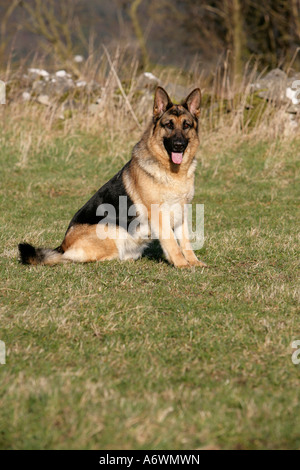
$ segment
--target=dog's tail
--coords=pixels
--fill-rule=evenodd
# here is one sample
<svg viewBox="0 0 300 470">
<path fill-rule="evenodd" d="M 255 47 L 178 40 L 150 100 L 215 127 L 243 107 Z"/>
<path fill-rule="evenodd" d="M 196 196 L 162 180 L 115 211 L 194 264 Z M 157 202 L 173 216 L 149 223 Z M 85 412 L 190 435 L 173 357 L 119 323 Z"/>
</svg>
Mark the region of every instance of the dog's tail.
<svg viewBox="0 0 300 470">
<path fill-rule="evenodd" d="M 60 263 L 64 261 L 62 257 L 63 255 L 63 250 L 59 247 L 53 250 L 44 248 L 36 248 L 29 244 L 25 243 L 18 244 L 20 255 L 20 260 L 22 264 L 41 265 L 54 265 Z"/>
</svg>

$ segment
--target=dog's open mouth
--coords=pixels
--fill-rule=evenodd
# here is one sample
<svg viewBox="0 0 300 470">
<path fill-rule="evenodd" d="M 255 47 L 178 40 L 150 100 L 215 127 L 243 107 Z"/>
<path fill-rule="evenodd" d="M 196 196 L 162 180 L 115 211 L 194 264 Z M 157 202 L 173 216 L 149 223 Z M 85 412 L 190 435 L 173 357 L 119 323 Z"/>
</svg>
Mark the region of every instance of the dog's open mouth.
<svg viewBox="0 0 300 470">
<path fill-rule="evenodd" d="M 171 139 L 164 138 L 164 146 L 167 152 L 172 163 L 176 165 L 180 165 L 183 161 L 184 153 L 187 147 L 188 143 L 187 139 L 184 140 L 186 141 L 180 142 L 174 142 L 173 143 Z"/>
<path fill-rule="evenodd" d="M 180 153 L 176 152 L 171 152 L 172 163 L 173 162 L 175 164 L 181 164 L 183 159 L 183 152 Z"/>
</svg>

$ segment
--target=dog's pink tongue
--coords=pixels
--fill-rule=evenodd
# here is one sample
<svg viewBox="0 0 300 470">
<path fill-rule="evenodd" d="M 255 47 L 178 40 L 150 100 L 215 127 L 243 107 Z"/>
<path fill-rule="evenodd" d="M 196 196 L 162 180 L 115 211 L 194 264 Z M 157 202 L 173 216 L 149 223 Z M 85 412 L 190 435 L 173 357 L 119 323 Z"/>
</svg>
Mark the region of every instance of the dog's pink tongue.
<svg viewBox="0 0 300 470">
<path fill-rule="evenodd" d="M 177 164 L 181 164 L 183 157 L 183 153 L 178 153 L 172 152 L 171 156 L 172 158 L 173 163 Z"/>
</svg>

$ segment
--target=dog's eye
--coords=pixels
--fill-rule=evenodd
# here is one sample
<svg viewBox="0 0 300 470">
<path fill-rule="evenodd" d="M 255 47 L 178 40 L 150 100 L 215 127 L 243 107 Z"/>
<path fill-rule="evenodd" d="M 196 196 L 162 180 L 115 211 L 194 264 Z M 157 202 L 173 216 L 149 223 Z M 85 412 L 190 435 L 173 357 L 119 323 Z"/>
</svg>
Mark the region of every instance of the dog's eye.
<svg viewBox="0 0 300 470">
<path fill-rule="evenodd" d="M 184 121 L 183 125 L 183 129 L 187 129 L 192 127 L 192 125 L 186 121 Z"/>
<path fill-rule="evenodd" d="M 172 121 L 170 121 L 166 123 L 165 126 L 166 127 L 171 130 L 175 129 L 174 128 L 174 125 Z"/>
</svg>

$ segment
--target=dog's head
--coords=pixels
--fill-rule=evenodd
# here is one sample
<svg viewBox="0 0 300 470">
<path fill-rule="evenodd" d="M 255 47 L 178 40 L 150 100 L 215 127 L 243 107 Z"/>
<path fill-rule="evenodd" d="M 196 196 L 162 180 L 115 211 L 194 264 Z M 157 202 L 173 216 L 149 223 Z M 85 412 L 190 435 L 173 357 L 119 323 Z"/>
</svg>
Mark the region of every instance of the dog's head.
<svg viewBox="0 0 300 470">
<path fill-rule="evenodd" d="M 180 165 L 183 163 L 189 164 L 194 157 L 197 148 L 199 143 L 198 132 L 198 118 L 200 114 L 201 93 L 199 88 L 194 89 L 181 104 L 177 105 L 172 103 L 166 91 L 162 87 L 157 87 L 155 94 L 153 113 L 153 119 L 154 129 L 153 134 L 160 144 L 164 158 L 168 159 L 175 166 Z"/>
</svg>

